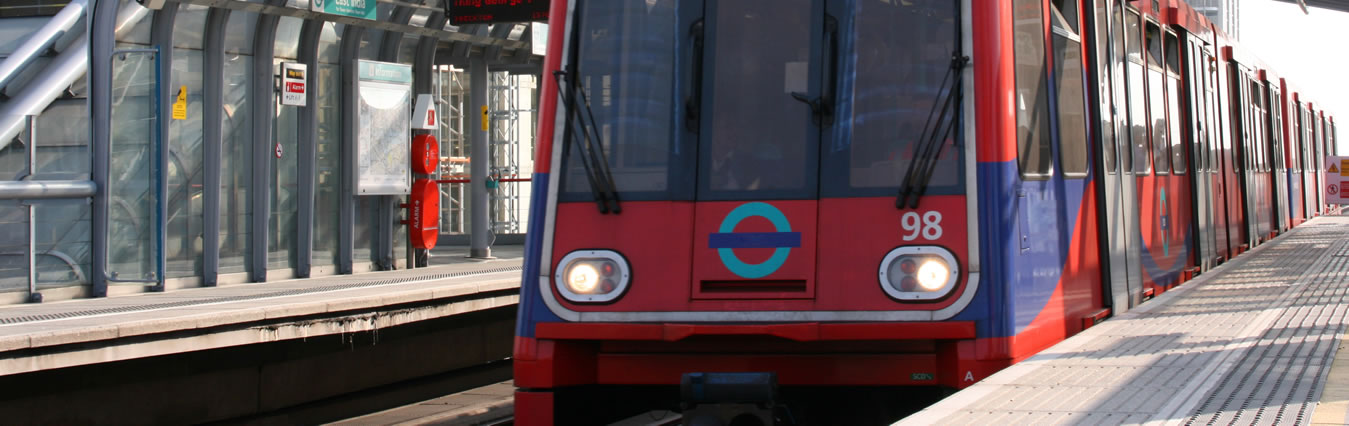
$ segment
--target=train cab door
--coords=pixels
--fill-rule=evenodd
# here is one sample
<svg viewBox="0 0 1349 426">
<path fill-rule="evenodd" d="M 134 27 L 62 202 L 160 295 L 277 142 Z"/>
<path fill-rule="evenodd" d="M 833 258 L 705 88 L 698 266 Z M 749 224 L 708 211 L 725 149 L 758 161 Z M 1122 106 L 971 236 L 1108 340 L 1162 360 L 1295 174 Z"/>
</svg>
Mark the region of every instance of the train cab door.
<svg viewBox="0 0 1349 426">
<path fill-rule="evenodd" d="M 1094 57 L 1097 86 L 1095 96 L 1100 126 L 1097 139 L 1096 170 L 1105 171 L 1098 174 L 1098 205 L 1102 213 L 1104 224 L 1100 229 L 1101 257 L 1106 260 L 1103 270 L 1104 292 L 1108 297 L 1113 313 L 1118 315 L 1142 301 L 1142 287 L 1139 256 L 1136 185 L 1128 116 L 1125 48 L 1130 43 L 1137 43 L 1137 25 L 1126 42 L 1125 15 L 1137 22 L 1138 14 L 1131 12 L 1126 15 L 1122 2 L 1103 2 L 1096 3 L 1094 14 Z"/>
<path fill-rule="evenodd" d="M 683 3 L 680 14 L 688 36 L 688 86 L 683 99 L 685 137 L 697 140 L 697 182 L 694 227 L 692 294 L 694 300 L 760 299 L 784 305 L 763 306 L 768 309 L 791 309 L 793 299 L 813 299 L 815 292 L 817 205 L 821 130 L 832 120 L 831 94 L 823 82 L 834 44 L 827 39 L 837 39 L 836 24 L 825 16 L 824 0 L 708 0 Z"/>
</svg>

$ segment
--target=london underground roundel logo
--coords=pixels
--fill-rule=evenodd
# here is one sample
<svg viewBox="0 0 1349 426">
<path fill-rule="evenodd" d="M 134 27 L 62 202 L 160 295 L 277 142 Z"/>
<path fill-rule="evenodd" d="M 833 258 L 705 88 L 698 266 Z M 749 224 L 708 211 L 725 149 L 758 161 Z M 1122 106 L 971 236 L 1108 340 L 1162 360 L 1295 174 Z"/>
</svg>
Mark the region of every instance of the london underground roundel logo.
<svg viewBox="0 0 1349 426">
<path fill-rule="evenodd" d="M 762 278 L 775 272 L 786 262 L 792 248 L 801 247 L 801 233 L 792 231 L 789 222 L 784 214 L 774 206 L 761 202 L 751 202 L 739 206 L 730 212 L 723 220 L 717 233 L 709 234 L 709 248 L 715 248 L 724 266 L 737 276 L 748 279 Z M 733 251 L 737 248 L 775 248 L 771 258 L 757 264 L 748 264 L 740 260 Z M 734 232 L 735 227 L 744 220 L 751 217 L 761 217 L 770 221 L 777 232 Z"/>
</svg>

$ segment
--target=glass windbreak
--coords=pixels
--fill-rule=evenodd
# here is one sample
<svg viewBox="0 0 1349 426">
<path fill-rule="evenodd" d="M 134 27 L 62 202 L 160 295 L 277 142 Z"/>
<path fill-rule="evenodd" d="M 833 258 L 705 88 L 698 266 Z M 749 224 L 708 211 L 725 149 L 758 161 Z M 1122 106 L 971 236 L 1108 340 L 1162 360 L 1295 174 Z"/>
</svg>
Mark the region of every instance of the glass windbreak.
<svg viewBox="0 0 1349 426">
<path fill-rule="evenodd" d="M 671 167 L 673 160 L 684 153 L 674 143 L 674 68 L 675 40 L 683 33 L 675 30 L 675 0 L 594 0 L 578 4 L 577 8 L 572 81 L 561 77 L 563 96 L 577 104 L 573 109 L 561 104 L 559 111 L 571 111 L 566 136 L 556 139 L 567 147 L 563 181 L 564 200 L 592 200 L 586 168 L 580 159 L 583 130 L 596 131 L 615 184 L 625 200 L 642 199 L 668 199 L 671 187 L 680 180 L 676 173 L 687 173 L 680 167 Z M 596 129 L 581 129 L 582 123 L 588 124 L 592 113 Z"/>
<path fill-rule="evenodd" d="M 852 4 L 852 16 L 844 21 L 840 75 L 840 93 L 844 102 L 840 102 L 837 126 L 827 147 L 826 170 L 822 192 L 824 196 L 894 195 L 896 187 L 901 185 L 922 144 L 930 113 L 933 121 L 942 115 L 951 125 L 932 125 L 927 136 L 936 149 L 934 169 L 926 194 L 963 193 L 963 171 L 961 133 L 958 107 L 942 108 L 961 79 L 951 71 L 952 53 L 958 51 L 957 38 L 959 11 L 956 3 L 936 0 L 901 2 L 878 0 L 858 0 Z M 847 179 L 830 183 L 830 177 L 845 175 Z"/>
<path fill-rule="evenodd" d="M 137 51 L 126 53 L 116 53 L 112 59 L 112 96 L 109 149 L 108 214 L 108 233 L 107 272 L 109 281 L 138 282 L 157 282 L 157 216 L 157 177 L 154 146 L 157 136 L 157 110 L 153 95 L 157 93 L 158 77 L 156 73 L 157 61 L 153 52 Z"/>
</svg>

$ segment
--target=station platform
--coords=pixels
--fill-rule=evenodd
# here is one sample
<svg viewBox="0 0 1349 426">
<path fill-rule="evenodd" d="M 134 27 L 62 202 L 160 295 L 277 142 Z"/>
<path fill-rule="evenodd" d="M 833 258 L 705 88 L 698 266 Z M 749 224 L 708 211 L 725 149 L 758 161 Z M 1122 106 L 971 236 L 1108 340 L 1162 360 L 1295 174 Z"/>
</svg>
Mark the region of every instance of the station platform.
<svg viewBox="0 0 1349 426">
<path fill-rule="evenodd" d="M 1349 303 L 1349 216 L 1319 217 L 1125 313 L 1100 324 L 949 397 L 897 423 L 905 425 L 940 424 L 1349 424 L 1349 356 L 1342 350 Z"/>
<path fill-rule="evenodd" d="M 0 376 L 287 340 L 365 332 L 517 304 L 523 249 L 517 245 L 494 248 L 495 260 L 474 260 L 463 257 L 467 250 L 441 249 L 426 268 L 180 290 L 169 292 L 0 307 Z"/>
</svg>

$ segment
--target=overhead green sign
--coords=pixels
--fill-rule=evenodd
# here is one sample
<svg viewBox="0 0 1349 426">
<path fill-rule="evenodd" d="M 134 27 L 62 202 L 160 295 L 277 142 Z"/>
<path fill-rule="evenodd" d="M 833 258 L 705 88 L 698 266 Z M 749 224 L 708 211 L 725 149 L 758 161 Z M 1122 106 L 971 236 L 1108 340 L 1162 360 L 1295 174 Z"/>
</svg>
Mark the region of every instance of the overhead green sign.
<svg viewBox="0 0 1349 426">
<path fill-rule="evenodd" d="M 376 0 L 311 0 L 310 4 L 312 11 L 344 16 L 374 20 L 376 19 Z"/>
<path fill-rule="evenodd" d="M 408 84 L 412 83 L 412 70 L 410 65 L 374 61 L 360 60 L 358 63 L 358 75 L 360 80 L 369 80 Z"/>
</svg>

